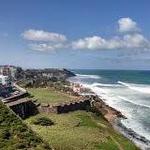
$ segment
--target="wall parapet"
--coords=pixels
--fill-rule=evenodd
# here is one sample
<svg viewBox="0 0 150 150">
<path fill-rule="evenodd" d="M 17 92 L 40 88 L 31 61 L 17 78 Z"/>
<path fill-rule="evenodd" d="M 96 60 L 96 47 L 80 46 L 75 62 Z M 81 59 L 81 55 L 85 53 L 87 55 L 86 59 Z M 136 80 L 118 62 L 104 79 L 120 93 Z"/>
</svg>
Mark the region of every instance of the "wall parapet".
<svg viewBox="0 0 150 150">
<path fill-rule="evenodd" d="M 39 112 L 52 113 L 58 113 L 56 114 L 62 113 L 66 113 L 70 111 L 81 110 L 86 110 L 87 106 L 90 106 L 90 99 L 81 99 L 77 101 L 63 102 L 65 103 L 55 104 L 41 103 L 37 108 Z"/>
</svg>

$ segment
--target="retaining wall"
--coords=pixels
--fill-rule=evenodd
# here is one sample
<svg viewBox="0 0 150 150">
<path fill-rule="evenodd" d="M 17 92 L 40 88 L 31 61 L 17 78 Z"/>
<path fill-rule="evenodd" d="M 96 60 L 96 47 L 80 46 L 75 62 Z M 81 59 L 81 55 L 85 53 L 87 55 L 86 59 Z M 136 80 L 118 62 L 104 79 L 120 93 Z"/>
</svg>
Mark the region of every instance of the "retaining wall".
<svg viewBox="0 0 150 150">
<path fill-rule="evenodd" d="M 62 104 L 52 105 L 46 104 L 42 104 L 39 106 L 37 108 L 39 112 L 52 113 L 59 113 L 57 114 L 62 113 L 66 113 L 70 111 L 81 110 L 86 110 L 87 106 L 90 106 L 90 100 L 88 99 L 84 99 L 82 100 L 71 102 L 64 103 Z"/>
<path fill-rule="evenodd" d="M 27 102 L 20 103 L 16 105 L 10 106 L 8 107 L 11 108 L 16 114 L 17 115 L 21 117 L 21 118 L 25 118 L 31 115 L 38 113 L 38 112 L 33 102 L 31 101 L 25 101 Z"/>
</svg>

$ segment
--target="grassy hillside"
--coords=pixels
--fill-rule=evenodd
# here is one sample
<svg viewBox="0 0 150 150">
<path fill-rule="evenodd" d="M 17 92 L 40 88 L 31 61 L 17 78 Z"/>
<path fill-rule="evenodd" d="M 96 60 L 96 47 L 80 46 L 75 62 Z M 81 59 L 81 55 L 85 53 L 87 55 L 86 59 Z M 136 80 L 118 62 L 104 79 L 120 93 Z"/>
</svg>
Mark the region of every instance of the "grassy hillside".
<svg viewBox="0 0 150 150">
<path fill-rule="evenodd" d="M 27 150 L 49 150 L 51 149 L 48 144 L 46 144 L 30 129 L 24 124 L 23 124 L 21 120 L 14 115 L 12 111 L 11 111 L 4 105 L 0 102 L 0 150 L 20 150 L 18 149 Z"/>
<path fill-rule="evenodd" d="M 45 114 L 38 114 L 37 116 L 31 117 L 25 120 L 25 124 L 26 123 L 31 127 L 33 131 L 37 132 L 40 136 L 57 150 L 110 150 L 137 150 L 137 149 L 134 144 L 124 137 L 115 131 L 113 129 L 110 125 L 106 120 L 104 120 L 102 116 L 96 116 L 96 114 L 90 112 L 80 111 L 74 111 L 76 112 L 72 112 L 65 114 L 49 114 L 51 115 Z M 43 126 L 33 124 L 34 121 L 40 117 L 46 117 L 51 119 L 54 123 L 54 125 L 50 126 L 43 127 Z"/>
<path fill-rule="evenodd" d="M 48 88 L 30 88 L 28 89 L 29 93 L 34 96 L 34 98 L 38 99 L 38 102 L 45 103 L 58 103 L 70 101 L 76 98 L 77 97 L 71 96 L 62 92 L 56 91 L 52 89 Z"/>
</svg>

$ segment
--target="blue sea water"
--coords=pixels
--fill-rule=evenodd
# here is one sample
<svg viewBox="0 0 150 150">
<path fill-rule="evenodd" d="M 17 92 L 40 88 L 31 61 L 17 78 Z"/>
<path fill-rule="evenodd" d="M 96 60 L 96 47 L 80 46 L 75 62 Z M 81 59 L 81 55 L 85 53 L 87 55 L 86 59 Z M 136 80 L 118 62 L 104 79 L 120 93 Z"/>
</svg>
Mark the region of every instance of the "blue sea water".
<svg viewBox="0 0 150 150">
<path fill-rule="evenodd" d="M 150 140 L 150 71 L 133 71 L 111 70 L 73 70 L 77 75 L 77 76 L 72 78 L 71 80 L 75 82 L 78 82 L 89 88 L 90 88 L 106 102 L 106 103 L 120 111 L 128 118 L 123 120 L 122 119 L 122 124 L 126 126 L 128 128 L 130 128 L 138 134 L 145 137 L 146 139 Z"/>
</svg>

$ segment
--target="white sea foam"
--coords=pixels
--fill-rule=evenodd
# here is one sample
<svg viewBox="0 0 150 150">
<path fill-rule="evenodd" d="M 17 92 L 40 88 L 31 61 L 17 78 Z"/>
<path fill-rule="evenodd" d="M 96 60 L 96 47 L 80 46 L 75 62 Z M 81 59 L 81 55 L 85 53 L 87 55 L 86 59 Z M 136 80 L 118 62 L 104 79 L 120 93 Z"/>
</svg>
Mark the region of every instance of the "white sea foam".
<svg viewBox="0 0 150 150">
<path fill-rule="evenodd" d="M 149 105 L 141 104 L 127 98 L 120 96 L 117 97 L 124 101 L 131 103 L 138 106 L 143 107 L 150 108 L 150 106 Z"/>
<path fill-rule="evenodd" d="M 118 88 L 116 93 L 114 92 L 113 87 L 121 87 L 122 84 L 123 85 L 127 87 L 132 90 L 136 90 L 132 88 L 135 88 L 135 86 L 132 86 L 127 83 L 126 83 L 119 81 L 118 82 L 119 84 L 104 84 L 100 83 L 86 84 L 84 82 L 83 86 L 84 86 L 91 89 L 94 92 L 103 99 L 105 99 L 108 104 L 109 102 L 109 105 L 111 105 L 117 102 L 122 100 L 133 104 L 134 105 L 136 105 L 142 107 L 150 108 L 150 105 L 147 105 L 142 102 L 143 101 L 138 101 L 134 99 L 130 99 L 123 96 L 118 95 L 123 93 L 122 92 L 124 93 L 124 89 Z M 146 93 L 150 92 L 150 91 L 141 91 L 143 93 L 148 92 Z M 137 88 L 141 90 L 143 90 L 139 88 L 139 87 Z M 129 92 L 133 92 L 131 91 L 128 92 L 129 95 Z M 145 88 L 148 89 L 148 87 Z M 120 83 L 121 85 L 119 85 Z M 150 90 L 150 86 L 149 89 Z M 116 94 L 117 93 L 119 94 Z"/>
<path fill-rule="evenodd" d="M 123 125 L 127 127 L 129 129 L 134 129 L 134 132 L 138 134 L 139 136 L 143 135 L 148 139 L 150 139 L 150 136 L 148 132 L 144 129 L 142 125 L 138 120 L 132 119 L 124 119 L 121 121 Z M 135 141 L 138 146 L 141 146 L 139 147 L 143 150 L 149 150 L 150 146 L 148 143 L 148 145 L 141 142 L 135 139 L 131 139 Z"/>
<path fill-rule="evenodd" d="M 121 94 L 123 89 L 117 89 L 118 93 L 118 95 L 114 94 L 113 89 L 113 87 L 108 86 L 108 88 L 104 87 L 105 88 L 101 87 L 98 87 L 93 84 L 92 85 L 88 85 L 89 88 L 90 86 L 92 90 L 97 94 L 109 105 L 122 112 L 122 114 L 126 116 L 128 119 L 124 121 L 123 119 L 122 123 L 127 127 L 129 127 L 131 128 L 140 135 L 144 135 L 145 137 L 149 139 L 150 138 L 146 131 L 143 128 L 142 124 L 137 121 L 139 120 L 135 120 L 135 117 L 134 119 L 132 112 L 133 114 L 132 106 L 136 105 L 137 106 L 147 108 L 149 109 L 150 107 L 149 105 L 142 104 L 130 99 L 123 96 L 119 96 L 120 92 Z M 124 101 L 131 103 L 131 108 L 126 109 L 126 107 L 122 105 L 123 106 L 119 105 L 118 105 L 120 101 L 122 103 Z M 136 125 L 133 125 L 134 124 Z"/>
<path fill-rule="evenodd" d="M 150 86 L 149 85 L 137 84 L 126 83 L 124 82 L 118 81 L 118 83 L 127 87 L 132 90 L 136 91 L 147 94 L 150 94 Z"/>
<path fill-rule="evenodd" d="M 130 84 L 122 82 L 118 82 L 117 84 L 106 84 L 98 83 L 88 84 L 82 83 L 82 85 L 88 88 L 89 88 L 99 96 L 109 105 L 122 112 L 122 114 L 128 117 L 128 119 L 127 120 L 123 120 L 122 123 L 126 126 L 133 129 L 133 130 L 139 134 L 144 136 L 149 139 L 150 138 L 146 131 L 145 130 L 140 122 L 134 118 L 133 113 L 132 115 L 133 111 L 132 105 L 134 108 L 134 105 L 141 107 L 150 108 L 150 106 L 148 105 L 143 104 L 142 100 L 141 102 L 134 99 L 130 99 L 129 96 L 129 94 L 135 93 L 137 90 L 131 88 L 135 87 L 135 83 L 134 86 Z M 119 105 L 119 103 L 123 103 L 123 101 L 125 101 L 131 103 L 131 108 L 128 108 L 127 110 L 126 106 L 123 105 Z M 125 98 L 124 92 L 127 92 L 128 96 L 126 97 Z M 119 87 L 117 89 L 112 87 L 117 87 L 115 86 Z M 138 83 L 136 86 L 138 86 L 139 87 Z M 135 90 L 135 92 L 133 91 L 131 90 Z M 140 86 L 141 89 L 141 84 Z M 126 88 L 127 87 L 129 88 Z"/>
<path fill-rule="evenodd" d="M 93 83 L 92 86 L 96 86 L 107 87 L 120 87 L 120 85 L 118 84 L 107 84 L 97 83 Z"/>
<path fill-rule="evenodd" d="M 140 115 L 139 117 L 137 111 L 141 111 L 141 113 L 144 113 L 144 110 L 147 109 L 149 110 L 150 106 L 148 102 L 143 99 L 146 95 L 149 96 L 150 92 L 150 87 L 149 85 L 139 84 L 127 83 L 119 81 L 115 84 L 105 84 L 97 82 L 91 84 L 89 83 L 82 82 L 84 78 L 91 78 L 98 79 L 102 78 L 100 76 L 90 75 L 80 75 L 78 76 L 79 78 L 78 83 L 82 84 L 85 87 L 89 88 L 94 92 L 101 98 L 109 105 L 122 112 L 122 114 L 126 116 L 129 119 L 123 120 L 122 119 L 122 123 L 127 127 L 132 129 L 137 133 L 147 138 L 148 139 L 150 139 L 150 135 L 149 135 L 147 130 L 143 127 L 143 125 L 140 121 Z M 127 105 L 125 105 L 125 102 L 128 102 Z M 137 117 L 136 115 L 137 112 Z"/>
<path fill-rule="evenodd" d="M 101 77 L 97 75 L 91 75 L 81 74 L 77 74 L 76 73 L 77 77 L 82 78 L 89 78 L 96 79 L 100 79 Z"/>
</svg>

